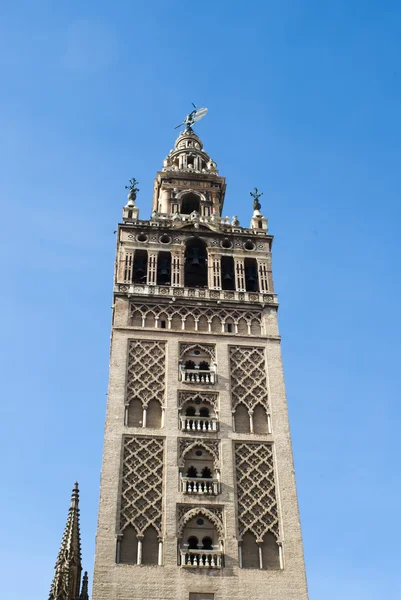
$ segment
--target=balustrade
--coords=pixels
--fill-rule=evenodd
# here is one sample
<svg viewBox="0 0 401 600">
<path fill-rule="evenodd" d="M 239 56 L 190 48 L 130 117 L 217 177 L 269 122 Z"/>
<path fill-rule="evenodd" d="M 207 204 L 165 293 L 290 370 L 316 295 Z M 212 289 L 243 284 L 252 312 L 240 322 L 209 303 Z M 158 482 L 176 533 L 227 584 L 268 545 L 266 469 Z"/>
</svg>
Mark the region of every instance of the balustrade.
<svg viewBox="0 0 401 600">
<path fill-rule="evenodd" d="M 221 551 L 211 550 L 185 549 L 187 550 L 181 550 L 181 567 L 204 568 L 216 568 L 218 569 L 222 567 L 222 561 L 223 555 Z"/>
<path fill-rule="evenodd" d="M 181 429 L 185 431 L 207 432 L 216 431 L 218 430 L 218 422 L 216 418 L 212 417 L 188 416 L 181 416 Z"/>
<path fill-rule="evenodd" d="M 194 494 L 211 495 L 215 495 L 219 494 L 219 482 L 217 479 L 207 478 L 198 478 L 182 477 L 181 482 L 181 486 L 183 494 Z"/>
<path fill-rule="evenodd" d="M 215 372 L 211 370 L 189 369 L 185 369 L 185 367 L 181 365 L 180 368 L 180 380 L 189 383 L 214 384 L 216 380 L 216 376 Z"/>
</svg>

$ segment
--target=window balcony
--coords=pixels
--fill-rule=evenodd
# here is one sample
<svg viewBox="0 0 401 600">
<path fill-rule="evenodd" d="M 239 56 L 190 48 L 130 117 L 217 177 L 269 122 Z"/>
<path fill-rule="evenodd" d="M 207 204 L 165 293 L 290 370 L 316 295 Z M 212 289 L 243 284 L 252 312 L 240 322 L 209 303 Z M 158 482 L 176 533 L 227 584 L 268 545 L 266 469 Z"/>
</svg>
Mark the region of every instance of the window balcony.
<svg viewBox="0 0 401 600">
<path fill-rule="evenodd" d="M 207 384 L 215 384 L 216 380 L 216 375 L 215 371 L 213 367 L 209 370 L 191 369 L 186 369 L 184 365 L 180 365 L 180 380 L 186 383 Z"/>
<path fill-rule="evenodd" d="M 181 566 L 189 568 L 205 568 L 209 569 L 214 568 L 219 569 L 222 567 L 223 557 L 223 552 L 215 550 L 181 549 Z"/>
<path fill-rule="evenodd" d="M 194 432 L 214 432 L 218 430 L 218 420 L 214 417 L 187 416 L 181 416 L 181 430 L 185 431 Z"/>
<path fill-rule="evenodd" d="M 219 487 L 219 480 L 211 478 L 203 478 L 181 477 L 181 491 L 185 494 L 217 495 L 220 493 Z"/>
</svg>

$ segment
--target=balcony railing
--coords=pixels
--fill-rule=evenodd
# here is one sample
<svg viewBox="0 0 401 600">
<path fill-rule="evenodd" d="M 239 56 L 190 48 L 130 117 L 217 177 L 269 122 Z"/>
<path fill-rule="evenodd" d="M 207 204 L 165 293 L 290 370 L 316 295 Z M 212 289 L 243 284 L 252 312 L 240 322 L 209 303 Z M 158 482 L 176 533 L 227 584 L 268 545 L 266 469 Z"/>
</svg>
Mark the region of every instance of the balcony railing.
<svg viewBox="0 0 401 600">
<path fill-rule="evenodd" d="M 219 495 L 219 483 L 218 479 L 206 478 L 198 478 L 182 477 L 181 482 L 181 489 L 184 494 L 191 494 L 214 495 Z"/>
<path fill-rule="evenodd" d="M 222 567 L 222 563 L 223 555 L 221 551 L 211 550 L 197 550 L 188 549 L 186 550 L 181 550 L 181 567 L 198 568 L 215 568 L 219 569 Z"/>
<path fill-rule="evenodd" d="M 186 369 L 182 364 L 180 367 L 180 380 L 189 383 L 212 384 L 216 383 L 216 373 L 212 370 Z"/>
<path fill-rule="evenodd" d="M 218 299 L 236 302 L 255 302 L 276 305 L 278 302 L 276 294 L 265 292 L 252 292 L 224 290 L 214 290 L 207 288 L 195 288 L 153 285 L 133 283 L 129 281 L 120 281 L 115 286 L 115 292 L 121 292 L 131 294 L 162 296 L 166 297 L 171 296 L 175 297 L 179 296 L 187 298 L 198 298 L 216 300 Z"/>
<path fill-rule="evenodd" d="M 181 416 L 181 429 L 185 431 L 208 432 L 218 431 L 218 420 L 214 417 L 187 416 Z"/>
</svg>

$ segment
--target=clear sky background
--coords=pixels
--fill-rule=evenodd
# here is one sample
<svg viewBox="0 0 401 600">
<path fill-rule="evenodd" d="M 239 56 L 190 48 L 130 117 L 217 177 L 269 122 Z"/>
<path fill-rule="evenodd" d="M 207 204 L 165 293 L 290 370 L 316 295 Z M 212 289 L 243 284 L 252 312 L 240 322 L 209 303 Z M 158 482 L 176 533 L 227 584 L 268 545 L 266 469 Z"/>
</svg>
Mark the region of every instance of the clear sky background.
<svg viewBox="0 0 401 600">
<path fill-rule="evenodd" d="M 84 567 L 92 574 L 108 374 L 108 360 L 116 225 L 126 198 L 125 184 L 131 176 L 140 181 L 139 203 L 142 219 L 149 216 L 153 179 L 178 134 L 173 129 L 191 108 L 191 101 L 210 110 L 196 129 L 228 183 L 224 215 L 238 215 L 242 224 L 248 226 L 251 214 L 250 190 L 257 185 L 263 192 L 263 208 L 275 237 L 273 261 L 275 283 L 280 302 L 280 323 L 308 579 L 311 600 L 393 600 L 401 596 L 400 567 L 400 361 L 401 5 L 399 1 L 347 0 L 266 0 L 201 2 L 105 0 L 72 2 L 4 0 L 0 13 L 0 159 L 2 319 L 0 553 L 3 597 L 12 600 L 42 600 L 47 597 L 74 480 L 80 480 Z"/>
</svg>

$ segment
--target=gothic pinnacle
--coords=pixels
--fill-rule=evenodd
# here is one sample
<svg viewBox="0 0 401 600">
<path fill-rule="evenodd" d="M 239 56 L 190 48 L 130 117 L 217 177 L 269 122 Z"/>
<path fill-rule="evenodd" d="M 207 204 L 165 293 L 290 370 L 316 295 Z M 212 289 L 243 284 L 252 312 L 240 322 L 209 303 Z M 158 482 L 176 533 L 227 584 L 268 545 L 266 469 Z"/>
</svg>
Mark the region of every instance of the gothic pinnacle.
<svg viewBox="0 0 401 600">
<path fill-rule="evenodd" d="M 81 561 L 80 526 L 79 521 L 79 487 L 77 481 L 72 490 L 70 506 L 66 523 L 55 567 L 55 572 L 49 596 L 49 600 L 75 600 L 79 598 L 82 568 Z"/>
</svg>

